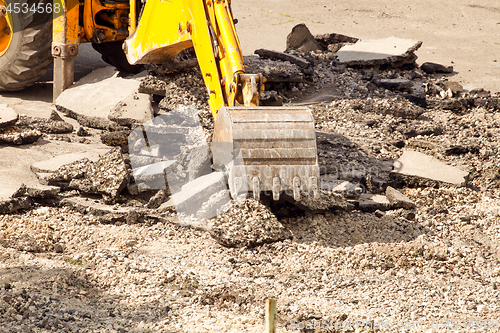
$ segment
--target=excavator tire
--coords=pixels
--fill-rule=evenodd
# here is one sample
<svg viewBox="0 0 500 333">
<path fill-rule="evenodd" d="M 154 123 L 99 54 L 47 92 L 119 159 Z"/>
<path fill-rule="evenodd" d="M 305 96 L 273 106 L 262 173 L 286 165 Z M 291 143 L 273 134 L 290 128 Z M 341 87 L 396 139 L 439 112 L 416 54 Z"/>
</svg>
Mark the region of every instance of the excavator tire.
<svg viewBox="0 0 500 333">
<path fill-rule="evenodd" d="M 10 33 L 0 37 L 0 91 L 13 91 L 20 90 L 34 83 L 46 74 L 48 66 L 52 64 L 53 59 L 51 53 L 52 27 L 52 14 L 34 14 L 29 10 L 27 14 L 11 12 L 12 21 L 9 25 Z M 27 2 L 29 7 L 33 4 L 41 2 L 36 0 L 20 0 L 21 4 Z M 0 5 L 4 5 L 4 1 L 0 1 Z"/>
<path fill-rule="evenodd" d="M 115 42 L 108 42 L 99 44 L 97 43 L 92 43 L 93 48 L 100 53 L 101 53 L 103 61 L 113 66 L 118 70 L 124 72 L 136 74 L 144 70 L 144 65 L 130 65 L 128 61 L 122 48 L 123 41 L 117 41 Z"/>
</svg>

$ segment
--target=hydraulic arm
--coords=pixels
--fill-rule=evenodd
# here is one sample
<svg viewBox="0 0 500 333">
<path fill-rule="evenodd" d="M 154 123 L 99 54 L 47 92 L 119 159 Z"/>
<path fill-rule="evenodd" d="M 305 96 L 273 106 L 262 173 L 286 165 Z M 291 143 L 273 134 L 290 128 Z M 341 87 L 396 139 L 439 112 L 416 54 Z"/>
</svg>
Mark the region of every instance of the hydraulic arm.
<svg viewBox="0 0 500 333">
<path fill-rule="evenodd" d="M 255 74 L 244 74 L 243 59 L 238 38 L 235 32 L 234 22 L 229 2 L 225 0 L 187 0 L 169 1 L 147 0 L 136 30 L 125 42 L 124 47 L 128 59 L 131 64 L 162 63 L 171 60 L 181 51 L 192 46 L 195 50 L 205 83 L 210 95 L 209 103 L 214 116 L 222 106 L 258 106 L 260 94 L 263 88 L 262 76 Z"/>
<path fill-rule="evenodd" d="M 262 191 L 272 193 L 274 200 L 279 199 L 281 191 L 286 191 L 299 201 L 302 192 L 318 196 L 318 186 L 319 170 L 317 159 L 314 123 L 310 111 L 304 108 L 268 108 L 258 107 L 261 93 L 264 87 L 263 77 L 259 74 L 245 74 L 240 44 L 236 32 L 229 0 L 179 0 L 175 1 L 147 0 L 136 29 L 123 45 L 130 64 L 159 63 L 171 60 L 183 49 L 194 46 L 200 67 L 209 95 L 210 108 L 215 118 L 214 141 L 212 148 L 215 165 L 225 165 L 229 174 L 229 184 L 233 197 L 250 189 L 257 199 Z"/>
</svg>

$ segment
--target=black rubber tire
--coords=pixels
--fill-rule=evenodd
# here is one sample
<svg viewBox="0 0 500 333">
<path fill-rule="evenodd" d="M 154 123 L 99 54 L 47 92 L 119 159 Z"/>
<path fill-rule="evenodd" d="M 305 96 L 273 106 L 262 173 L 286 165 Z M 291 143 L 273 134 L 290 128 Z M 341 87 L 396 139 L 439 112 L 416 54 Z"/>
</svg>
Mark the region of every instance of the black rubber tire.
<svg viewBox="0 0 500 333">
<path fill-rule="evenodd" d="M 51 53 L 52 29 L 52 22 L 51 15 L 41 14 L 34 14 L 30 11 L 25 14 L 21 13 L 17 14 L 12 12 L 13 25 L 14 31 L 11 43 L 6 51 L 0 58 L 0 91 L 13 91 L 20 90 L 32 84 L 45 75 L 49 66 L 54 62 Z M 34 3 L 41 2 L 37 0 L 20 0 L 21 3 L 27 2 L 30 6 Z"/>
<path fill-rule="evenodd" d="M 92 43 L 93 48 L 100 53 L 101 53 L 103 61 L 113 66 L 118 70 L 122 72 L 131 73 L 135 74 L 140 72 L 144 70 L 144 65 L 130 65 L 122 48 L 123 41 L 117 41 L 115 42 L 108 42 L 99 44 L 95 43 Z"/>
</svg>

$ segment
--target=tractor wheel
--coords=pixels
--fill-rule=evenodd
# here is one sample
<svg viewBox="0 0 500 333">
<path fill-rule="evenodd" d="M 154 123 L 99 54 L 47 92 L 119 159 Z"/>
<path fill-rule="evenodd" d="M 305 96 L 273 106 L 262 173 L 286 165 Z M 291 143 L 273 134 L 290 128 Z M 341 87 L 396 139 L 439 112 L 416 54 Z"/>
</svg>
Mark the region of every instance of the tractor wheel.
<svg viewBox="0 0 500 333">
<path fill-rule="evenodd" d="M 103 61 L 117 68 L 117 70 L 129 73 L 133 73 L 135 74 L 140 72 L 145 69 L 143 65 L 130 65 L 122 48 L 123 41 L 118 41 L 114 42 L 107 42 L 99 44 L 96 43 L 92 43 L 93 48 L 100 53 L 101 53 Z"/>
<path fill-rule="evenodd" d="M 0 91 L 10 91 L 21 90 L 27 86 L 31 85 L 46 74 L 48 66 L 52 63 L 53 59 L 51 53 L 52 27 L 52 14 L 45 13 L 41 14 L 30 11 L 23 14 L 22 12 L 16 13 L 12 10 L 2 15 L 0 13 Z M 29 8 L 41 1 L 35 0 L 20 0 L 21 5 L 27 3 Z M 0 6 L 7 7 L 5 0 L 0 0 Z"/>
</svg>

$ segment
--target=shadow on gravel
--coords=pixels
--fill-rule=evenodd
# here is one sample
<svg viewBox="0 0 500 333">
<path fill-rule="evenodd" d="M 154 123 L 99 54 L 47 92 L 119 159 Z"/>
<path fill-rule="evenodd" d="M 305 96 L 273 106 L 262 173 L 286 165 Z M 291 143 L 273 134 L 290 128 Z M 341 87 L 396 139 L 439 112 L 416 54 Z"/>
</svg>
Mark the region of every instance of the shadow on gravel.
<svg viewBox="0 0 500 333">
<path fill-rule="evenodd" d="M 66 331 L 99 331 L 113 328 L 115 332 L 128 332 L 135 327 L 140 326 L 140 322 L 151 322 L 164 321 L 172 307 L 168 305 L 146 303 L 132 308 L 120 304 L 120 300 L 127 297 L 106 293 L 104 289 L 95 286 L 86 277 L 83 270 L 75 270 L 67 268 L 42 269 L 36 266 L 19 266 L 0 269 L 0 326 L 3 330 L 11 332 L 26 332 L 21 328 L 36 327 L 50 331 L 62 330 Z M 167 299 L 168 295 L 163 295 L 162 299 Z"/>
<path fill-rule="evenodd" d="M 345 247 L 368 243 L 392 243 L 407 242 L 430 231 L 414 221 L 415 216 L 414 212 L 401 209 L 390 209 L 376 208 L 359 210 L 357 199 L 350 197 L 349 201 L 352 205 L 350 210 L 332 210 L 325 212 L 306 212 L 283 200 L 278 202 L 270 202 L 270 207 L 284 226 L 291 231 L 293 242 L 308 244 L 316 242 L 321 245 L 331 247 Z M 330 191 L 340 182 L 349 181 L 361 187 L 365 193 L 384 194 L 387 186 L 400 187 L 400 184 L 394 182 L 390 176 L 392 169 L 393 160 L 370 157 L 367 152 L 360 149 L 358 145 L 341 135 L 321 132 L 317 132 L 318 157 L 320 166 L 322 189 Z"/>
</svg>

